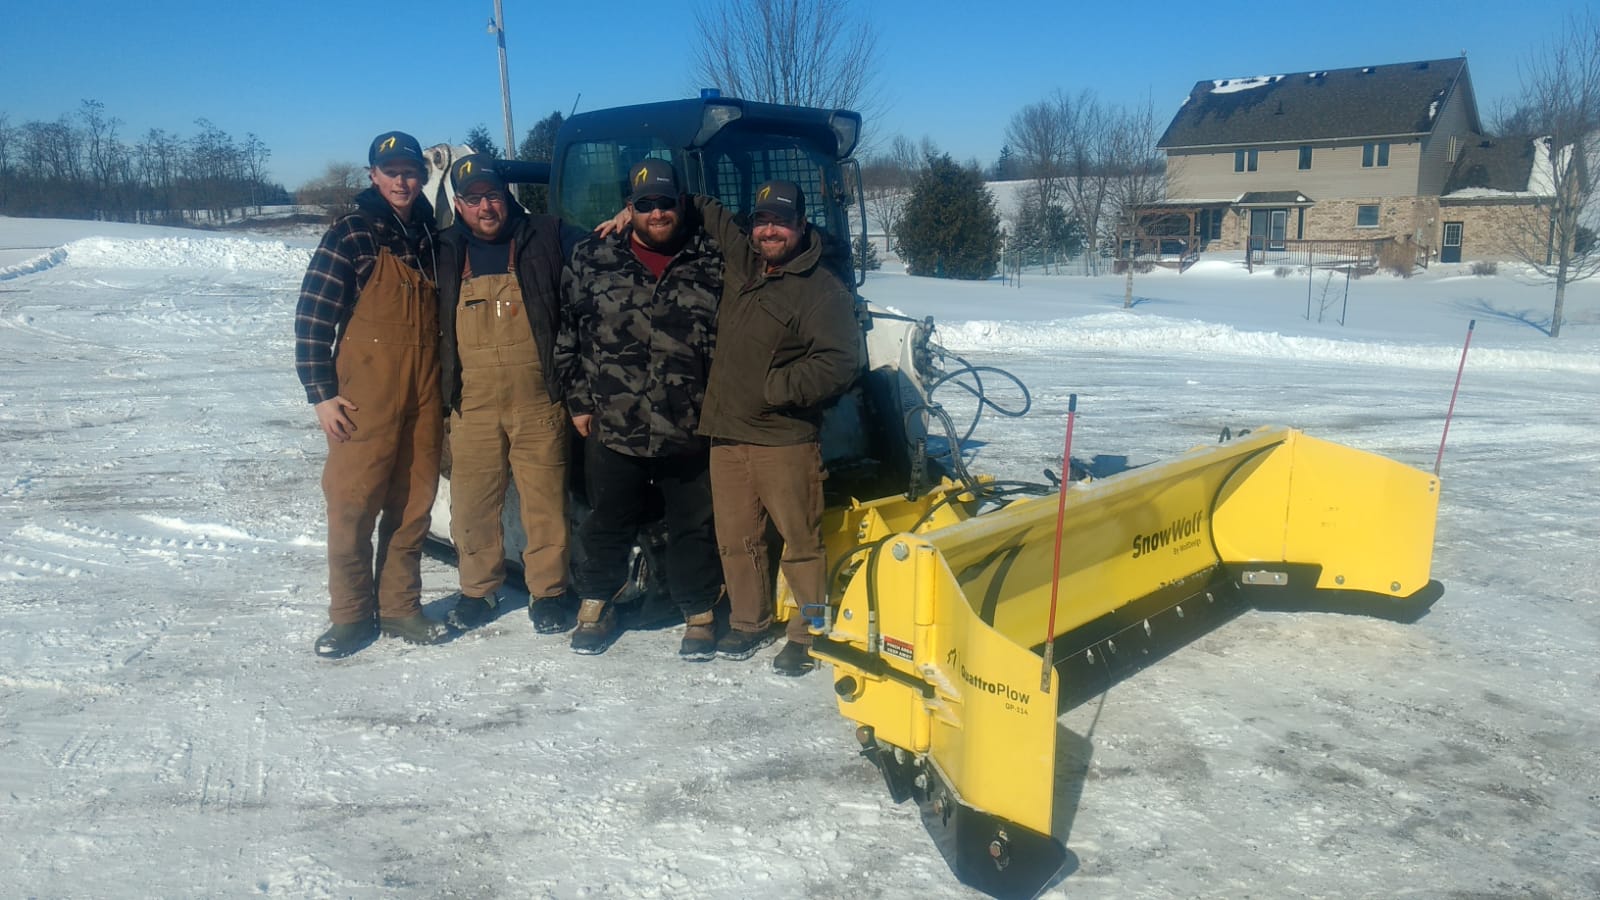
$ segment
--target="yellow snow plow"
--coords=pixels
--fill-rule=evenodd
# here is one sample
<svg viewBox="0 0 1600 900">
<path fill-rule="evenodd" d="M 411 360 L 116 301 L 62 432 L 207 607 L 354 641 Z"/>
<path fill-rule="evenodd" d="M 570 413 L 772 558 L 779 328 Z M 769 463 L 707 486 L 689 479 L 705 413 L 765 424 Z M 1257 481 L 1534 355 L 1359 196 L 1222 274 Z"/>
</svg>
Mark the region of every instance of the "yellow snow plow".
<svg viewBox="0 0 1600 900">
<path fill-rule="evenodd" d="M 836 609 L 815 640 L 812 655 L 832 665 L 839 710 L 857 723 L 864 754 L 881 769 L 896 801 L 915 797 L 960 878 L 994 895 L 1033 894 L 1062 866 L 1067 851 L 1051 834 L 1060 674 L 1037 649 L 1051 642 L 1059 663 L 1115 653 L 1123 634 L 1150 633 L 1164 617 L 1177 618 L 1215 601 L 1218 590 L 1235 586 L 1356 592 L 1399 605 L 1427 590 L 1439 490 L 1439 478 L 1376 455 L 1316 439 L 1290 428 L 1270 427 L 1160 463 L 1067 488 L 1057 561 L 1057 497 L 1026 499 L 982 513 L 982 488 L 948 481 L 914 500 L 894 497 L 831 511 L 827 538 L 844 586 Z"/>
</svg>

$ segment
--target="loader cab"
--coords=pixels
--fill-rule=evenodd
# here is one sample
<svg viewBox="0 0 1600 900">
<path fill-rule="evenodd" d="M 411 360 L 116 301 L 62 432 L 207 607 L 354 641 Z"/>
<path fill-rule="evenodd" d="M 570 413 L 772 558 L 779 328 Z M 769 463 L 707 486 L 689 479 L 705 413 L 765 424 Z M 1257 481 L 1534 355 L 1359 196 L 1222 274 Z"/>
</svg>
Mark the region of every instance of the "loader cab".
<svg viewBox="0 0 1600 900">
<path fill-rule="evenodd" d="M 861 135 L 861 116 L 854 112 L 760 103 L 721 97 L 706 97 L 585 112 L 566 119 L 557 136 L 549 172 L 552 213 L 585 230 L 613 217 L 625 204 L 631 167 L 651 156 L 673 162 L 687 192 L 715 197 L 747 227 L 758 185 L 773 178 L 794 181 L 805 193 L 807 220 L 823 238 L 823 260 L 847 286 L 858 288 L 866 275 L 855 267 L 850 228 L 854 224 L 865 240 L 864 203 L 857 164 L 852 156 Z M 936 477 L 923 456 L 924 427 L 909 414 L 926 403 L 931 324 L 873 309 L 857 293 L 856 312 L 868 366 L 856 385 L 824 411 L 821 439 L 830 492 L 863 498 L 902 492 L 923 477 Z"/>
<path fill-rule="evenodd" d="M 712 196 L 747 223 L 756 187 L 770 179 L 787 179 L 799 185 L 806 195 L 808 221 L 823 237 L 827 262 L 848 284 L 859 285 L 863 280 L 853 268 L 849 234 L 851 207 L 860 208 L 859 180 L 852 154 L 860 135 L 861 118 L 856 112 L 783 106 L 716 97 L 620 107 L 575 115 L 565 121 L 558 135 L 550 174 L 554 214 L 586 230 L 613 216 L 626 203 L 628 170 L 646 157 L 672 161 L 688 192 Z"/>
</svg>

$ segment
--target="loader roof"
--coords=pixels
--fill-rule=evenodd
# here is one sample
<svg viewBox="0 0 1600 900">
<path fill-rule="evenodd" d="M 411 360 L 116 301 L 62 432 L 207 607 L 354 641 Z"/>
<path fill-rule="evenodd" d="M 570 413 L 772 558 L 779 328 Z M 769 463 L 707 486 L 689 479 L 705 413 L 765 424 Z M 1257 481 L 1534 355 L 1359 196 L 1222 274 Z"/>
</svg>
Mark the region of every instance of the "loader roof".
<svg viewBox="0 0 1600 900">
<path fill-rule="evenodd" d="M 835 159 L 847 158 L 859 141 L 861 118 L 857 112 L 762 103 L 734 98 L 718 97 L 679 100 L 612 108 L 577 114 L 564 121 L 558 143 L 647 135 L 657 137 L 670 147 L 702 148 L 725 127 L 801 136 L 831 149 Z"/>
</svg>

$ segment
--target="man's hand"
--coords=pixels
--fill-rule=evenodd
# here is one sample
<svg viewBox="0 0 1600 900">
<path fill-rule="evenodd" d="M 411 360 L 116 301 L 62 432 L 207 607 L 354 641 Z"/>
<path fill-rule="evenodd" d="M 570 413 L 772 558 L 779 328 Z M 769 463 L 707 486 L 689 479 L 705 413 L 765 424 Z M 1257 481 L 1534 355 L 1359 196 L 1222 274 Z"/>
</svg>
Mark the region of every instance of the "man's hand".
<svg viewBox="0 0 1600 900">
<path fill-rule="evenodd" d="M 625 205 L 612 219 L 601 222 L 595 229 L 596 234 L 603 237 L 619 232 L 632 221 L 631 205 Z"/>
<path fill-rule="evenodd" d="M 579 435 L 586 438 L 590 434 L 593 418 L 592 414 L 585 414 L 572 416 L 571 420 L 574 428 Z"/>
<path fill-rule="evenodd" d="M 323 431 L 332 442 L 347 442 L 357 428 L 345 411 L 357 411 L 358 407 L 352 402 L 339 395 L 314 405 L 314 410 Z"/>
</svg>

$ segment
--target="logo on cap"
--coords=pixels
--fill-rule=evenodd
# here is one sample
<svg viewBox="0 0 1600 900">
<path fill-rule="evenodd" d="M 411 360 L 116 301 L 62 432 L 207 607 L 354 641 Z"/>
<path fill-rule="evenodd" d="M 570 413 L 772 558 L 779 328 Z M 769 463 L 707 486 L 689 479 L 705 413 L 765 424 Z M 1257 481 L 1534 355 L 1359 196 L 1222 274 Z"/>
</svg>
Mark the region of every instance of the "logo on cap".
<svg viewBox="0 0 1600 900">
<path fill-rule="evenodd" d="M 380 152 L 390 150 L 395 147 L 397 140 L 396 136 L 391 135 L 391 136 L 381 143 L 379 148 Z"/>
<path fill-rule="evenodd" d="M 757 197 L 758 202 L 766 200 L 771 192 L 771 186 L 766 186 L 759 191 Z"/>
<path fill-rule="evenodd" d="M 636 176 L 634 181 L 635 185 L 641 185 L 646 181 L 648 174 L 648 168 L 641 166 L 640 170 Z"/>
<path fill-rule="evenodd" d="M 463 177 L 469 175 L 473 168 L 473 163 L 469 160 L 468 160 L 461 163 L 458 169 L 458 177 Z"/>
</svg>

